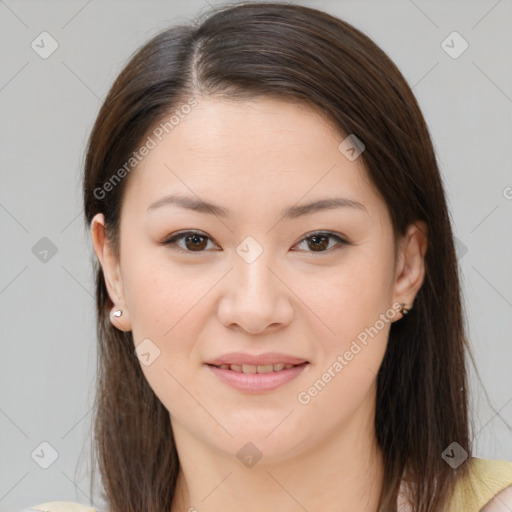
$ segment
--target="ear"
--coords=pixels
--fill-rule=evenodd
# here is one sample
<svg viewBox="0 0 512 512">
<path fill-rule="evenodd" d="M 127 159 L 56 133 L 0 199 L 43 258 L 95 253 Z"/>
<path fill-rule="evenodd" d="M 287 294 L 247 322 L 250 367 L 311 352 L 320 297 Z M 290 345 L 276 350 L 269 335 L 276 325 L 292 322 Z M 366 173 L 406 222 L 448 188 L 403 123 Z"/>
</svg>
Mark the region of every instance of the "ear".
<svg viewBox="0 0 512 512">
<path fill-rule="evenodd" d="M 110 318 L 115 327 L 123 331 L 131 331 L 131 325 L 125 300 L 124 295 L 122 276 L 119 262 L 112 252 L 106 237 L 104 214 L 98 213 L 93 218 L 91 222 L 91 233 L 94 250 L 102 268 L 106 286 L 109 296 L 114 305 L 114 307 L 110 313 Z M 122 312 L 120 317 L 113 316 L 113 313 L 121 308 Z"/>
<path fill-rule="evenodd" d="M 394 289 L 394 302 L 405 303 L 407 308 L 412 308 L 416 295 L 424 282 L 425 272 L 425 255 L 427 251 L 428 243 L 428 227 L 424 221 L 418 221 L 409 225 L 404 236 L 399 243 L 397 258 Z"/>
</svg>

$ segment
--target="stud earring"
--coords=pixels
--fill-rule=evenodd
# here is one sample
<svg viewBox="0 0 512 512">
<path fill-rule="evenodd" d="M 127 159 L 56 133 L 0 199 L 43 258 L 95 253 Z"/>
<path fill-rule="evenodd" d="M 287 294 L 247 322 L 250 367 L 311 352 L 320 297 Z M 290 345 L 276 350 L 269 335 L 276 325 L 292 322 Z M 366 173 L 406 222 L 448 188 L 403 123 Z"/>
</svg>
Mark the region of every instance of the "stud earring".
<svg viewBox="0 0 512 512">
<path fill-rule="evenodd" d="M 114 310 L 113 315 L 115 317 L 120 317 L 122 314 L 122 309 L 119 309 L 115 311 Z"/>
<path fill-rule="evenodd" d="M 408 314 L 411 308 L 407 308 L 405 303 L 401 303 L 400 305 L 401 305 L 400 311 L 403 316 L 404 314 L 404 316 Z"/>
</svg>

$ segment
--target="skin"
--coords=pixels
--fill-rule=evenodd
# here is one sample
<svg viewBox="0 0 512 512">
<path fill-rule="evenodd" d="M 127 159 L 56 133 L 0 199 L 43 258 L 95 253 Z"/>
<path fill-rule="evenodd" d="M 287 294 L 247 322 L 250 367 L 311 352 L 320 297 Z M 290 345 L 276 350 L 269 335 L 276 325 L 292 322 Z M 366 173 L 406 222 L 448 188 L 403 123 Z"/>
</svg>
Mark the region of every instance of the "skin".
<svg viewBox="0 0 512 512">
<path fill-rule="evenodd" d="M 482 510 L 482 512 L 510 512 L 512 509 L 512 486 L 509 486 L 496 495 Z"/>
<path fill-rule="evenodd" d="M 91 227 L 94 249 L 104 271 L 109 295 L 123 317 L 110 319 L 119 330 L 132 331 L 135 347 L 148 337 L 161 353 L 149 366 L 141 366 L 150 385 L 169 412 L 181 465 L 176 497 L 171 512 L 185 511 L 192 507 L 205 512 L 243 509 L 249 512 L 274 509 L 284 512 L 331 510 L 376 510 L 383 477 L 383 458 L 376 444 L 374 428 L 376 376 L 385 352 L 391 323 L 402 319 L 399 311 L 307 405 L 298 402 L 298 393 L 308 389 L 349 348 L 354 339 L 397 302 L 405 302 L 410 308 L 424 280 L 427 227 L 422 221 L 410 225 L 395 254 L 391 220 L 385 204 L 367 178 L 360 158 L 350 162 L 337 148 L 345 137 L 315 109 L 277 99 L 260 98 L 242 103 L 210 97 L 198 97 L 198 106 L 159 143 L 130 175 L 121 213 L 120 260 L 115 259 L 105 238 L 103 214 L 95 215 Z M 277 352 L 298 356 L 311 362 L 298 377 L 273 391 L 254 395 L 238 391 L 221 382 L 204 363 L 231 350 L 250 353 Z M 168 205 L 148 211 L 149 204 L 175 191 L 231 209 L 232 216 L 224 218 Z M 362 202 L 364 209 L 343 207 L 288 220 L 279 217 L 283 208 L 328 197 L 343 197 Z M 181 253 L 159 243 L 181 230 L 196 230 L 206 234 L 208 245 L 199 253 L 184 238 L 174 243 L 189 253 Z M 320 229 L 340 234 L 351 243 L 341 246 L 331 237 L 320 250 L 306 236 Z M 253 443 L 263 456 L 253 467 L 244 466 L 235 454 L 248 442 Z M 235 250 L 250 235 L 264 252 L 249 264 Z"/>
</svg>

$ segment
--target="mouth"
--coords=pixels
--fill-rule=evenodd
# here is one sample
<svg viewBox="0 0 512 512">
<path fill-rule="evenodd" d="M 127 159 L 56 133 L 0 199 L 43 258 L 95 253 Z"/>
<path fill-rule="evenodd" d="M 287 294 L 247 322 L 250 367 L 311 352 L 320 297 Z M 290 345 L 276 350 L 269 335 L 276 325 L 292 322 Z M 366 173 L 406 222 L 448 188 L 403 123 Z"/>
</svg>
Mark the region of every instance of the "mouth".
<svg viewBox="0 0 512 512">
<path fill-rule="evenodd" d="M 302 372 L 306 371 L 311 364 L 307 361 L 298 364 L 284 363 L 280 362 L 271 364 L 260 365 L 248 364 L 224 364 L 216 365 L 207 363 L 206 365 L 221 382 L 240 392 L 254 394 L 263 393 L 273 391 L 297 378 Z"/>
<path fill-rule="evenodd" d="M 215 365 L 209 364 L 209 366 L 213 366 L 223 370 L 227 370 L 239 373 L 250 374 L 263 374 L 276 372 L 280 372 L 298 366 L 302 366 L 308 364 L 308 361 L 298 364 L 282 363 L 278 363 L 262 365 L 244 364 L 227 364 Z"/>
</svg>

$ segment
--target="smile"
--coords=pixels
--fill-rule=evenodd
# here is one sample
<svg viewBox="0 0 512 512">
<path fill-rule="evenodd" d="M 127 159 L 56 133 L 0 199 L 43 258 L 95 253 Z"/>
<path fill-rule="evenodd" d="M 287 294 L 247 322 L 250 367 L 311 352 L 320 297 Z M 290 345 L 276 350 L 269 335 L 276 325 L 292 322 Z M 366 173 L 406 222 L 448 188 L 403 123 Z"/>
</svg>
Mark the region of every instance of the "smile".
<svg viewBox="0 0 512 512">
<path fill-rule="evenodd" d="M 239 391 L 249 393 L 260 393 L 273 391 L 296 378 L 309 366 L 310 362 L 302 362 L 304 363 L 294 365 L 281 363 L 261 365 L 241 364 L 223 364 L 218 366 L 210 364 L 206 365 L 221 382 Z"/>
<path fill-rule="evenodd" d="M 229 370 L 241 373 L 249 374 L 253 374 L 258 373 L 258 374 L 282 371 L 284 369 L 288 369 L 298 365 L 279 363 L 275 363 L 277 364 L 260 365 L 244 364 L 240 365 L 236 364 L 226 364 L 215 366 L 225 370 Z"/>
</svg>

